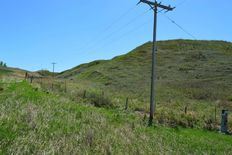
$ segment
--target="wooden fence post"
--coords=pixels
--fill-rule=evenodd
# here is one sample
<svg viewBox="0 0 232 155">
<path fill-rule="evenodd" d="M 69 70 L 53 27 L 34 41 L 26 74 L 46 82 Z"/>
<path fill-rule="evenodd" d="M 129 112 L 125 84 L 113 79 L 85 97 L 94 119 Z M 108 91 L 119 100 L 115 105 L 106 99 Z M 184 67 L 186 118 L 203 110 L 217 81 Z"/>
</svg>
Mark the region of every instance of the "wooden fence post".
<svg viewBox="0 0 232 155">
<path fill-rule="evenodd" d="M 30 79 L 30 83 L 33 83 L 33 76 L 31 76 Z"/>
<path fill-rule="evenodd" d="M 28 73 L 26 71 L 25 75 L 25 79 L 26 81 L 28 77 Z"/>
<path fill-rule="evenodd" d="M 86 97 L 86 92 L 87 94 L 86 90 L 84 90 L 83 97 L 84 100 Z"/>
<path fill-rule="evenodd" d="M 65 93 L 67 93 L 67 84 L 65 79 Z"/>
<path fill-rule="evenodd" d="M 185 111 L 184 109 L 185 114 L 187 114 L 188 108 L 189 107 L 185 106 Z"/>
<path fill-rule="evenodd" d="M 43 80 L 41 76 L 40 78 L 40 82 L 41 88 L 43 84 Z"/>
<path fill-rule="evenodd" d="M 127 96 L 125 106 L 125 110 L 128 110 L 128 106 L 129 98 Z"/>
<path fill-rule="evenodd" d="M 215 105 L 215 122 L 217 122 L 217 107 Z"/>
</svg>

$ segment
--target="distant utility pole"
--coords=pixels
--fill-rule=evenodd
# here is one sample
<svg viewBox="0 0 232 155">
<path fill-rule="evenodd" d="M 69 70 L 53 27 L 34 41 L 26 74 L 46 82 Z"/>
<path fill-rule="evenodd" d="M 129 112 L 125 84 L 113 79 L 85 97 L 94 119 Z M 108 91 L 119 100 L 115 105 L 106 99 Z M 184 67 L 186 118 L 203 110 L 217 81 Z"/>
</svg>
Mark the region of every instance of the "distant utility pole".
<svg viewBox="0 0 232 155">
<path fill-rule="evenodd" d="M 52 63 L 53 67 L 53 78 L 55 74 L 55 67 L 56 63 L 54 62 Z"/>
<path fill-rule="evenodd" d="M 55 73 L 55 65 L 58 64 L 54 62 L 52 63 L 53 67 L 53 74 L 52 87 L 52 91 L 53 89 L 54 85 L 53 87 L 54 83 Z"/>
<path fill-rule="evenodd" d="M 174 10 L 174 7 L 162 5 L 161 2 L 159 3 L 155 0 L 155 2 L 150 1 L 146 0 L 139 0 L 141 1 L 137 4 L 142 3 L 144 3 L 149 5 L 154 12 L 154 22 L 153 37 L 153 41 L 152 58 L 152 66 L 151 87 L 150 104 L 150 112 L 149 125 L 151 125 L 153 121 L 153 118 L 155 110 L 155 98 L 156 94 L 155 90 L 156 78 L 156 53 L 157 49 L 156 38 L 157 20 L 158 9 L 161 8 L 161 11 L 165 10 L 166 12 Z"/>
</svg>

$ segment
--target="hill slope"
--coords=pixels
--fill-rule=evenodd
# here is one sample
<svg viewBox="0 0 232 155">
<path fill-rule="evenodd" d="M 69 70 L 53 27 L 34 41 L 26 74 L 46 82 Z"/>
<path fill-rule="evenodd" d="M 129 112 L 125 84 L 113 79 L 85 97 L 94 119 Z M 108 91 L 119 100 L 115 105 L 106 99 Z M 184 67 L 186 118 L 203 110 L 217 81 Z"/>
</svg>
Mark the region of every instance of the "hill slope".
<svg viewBox="0 0 232 155">
<path fill-rule="evenodd" d="M 120 110 L 109 110 L 79 103 L 71 101 L 67 98 L 53 94 L 48 94 L 40 90 L 34 88 L 26 82 L 14 83 L 7 86 L 0 82 L 0 86 L 4 87 L 4 91 L 0 91 L 0 154 L 228 154 L 232 153 L 231 145 L 232 141 L 231 136 L 222 135 L 217 133 L 194 129 L 174 128 L 159 126 L 147 127 L 147 121 L 138 115 L 128 112 Z"/>
<path fill-rule="evenodd" d="M 174 98 L 178 95 L 184 97 L 200 100 L 208 100 L 229 99 L 232 91 L 232 43 L 220 41 L 203 41 L 181 40 L 172 40 L 170 41 L 162 41 L 158 42 L 157 67 L 158 88 L 158 97 L 161 101 L 164 98 Z M 59 78 L 68 78 L 81 81 L 88 81 L 93 85 L 97 84 L 97 88 L 106 89 L 112 92 L 117 92 L 140 96 L 143 98 L 148 98 L 150 89 L 151 61 L 151 51 L 152 43 L 149 42 L 124 55 L 116 57 L 111 60 L 97 61 L 90 63 L 81 65 L 70 70 L 63 72 L 58 75 Z"/>
<path fill-rule="evenodd" d="M 25 79 L 25 75 L 26 71 L 31 77 L 33 75 L 35 77 L 52 77 L 53 75 L 53 73 L 46 70 L 42 70 L 35 72 L 33 72 L 17 68 L 7 67 L 1 67 L 0 65 L 0 78 L 3 79 L 10 79 L 8 78 L 12 79 L 21 80 Z M 57 74 L 56 72 L 55 74 Z"/>
<path fill-rule="evenodd" d="M 0 67 L 0 77 L 3 78 L 10 78 L 17 79 L 21 79 L 25 77 L 25 74 L 27 71 L 21 69 L 8 67 Z"/>
</svg>

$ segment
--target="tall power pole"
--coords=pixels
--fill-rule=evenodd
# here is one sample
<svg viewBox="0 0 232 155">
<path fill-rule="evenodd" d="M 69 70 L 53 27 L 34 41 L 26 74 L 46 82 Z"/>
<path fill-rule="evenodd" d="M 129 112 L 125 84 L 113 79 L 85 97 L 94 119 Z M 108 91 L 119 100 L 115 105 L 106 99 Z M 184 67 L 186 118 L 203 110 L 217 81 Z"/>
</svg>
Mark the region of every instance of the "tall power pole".
<svg viewBox="0 0 232 155">
<path fill-rule="evenodd" d="M 55 67 L 56 63 L 54 62 L 52 63 L 53 67 L 53 78 L 55 74 Z"/>
<path fill-rule="evenodd" d="M 55 67 L 56 63 L 54 62 L 52 63 L 53 67 L 53 75 L 52 79 L 53 77 L 52 82 L 52 91 L 53 89 L 54 85 L 53 87 L 54 83 L 55 73 Z"/>
<path fill-rule="evenodd" d="M 169 5 L 170 6 L 161 5 L 163 4 L 159 3 L 155 0 L 155 2 L 150 1 L 146 0 L 140 0 L 139 4 L 140 3 L 144 3 L 149 5 L 154 12 L 154 21 L 153 36 L 153 40 L 152 57 L 152 64 L 151 87 L 150 104 L 150 110 L 149 125 L 151 125 L 153 121 L 153 118 L 155 110 L 155 98 L 156 94 L 155 90 L 156 84 L 156 64 L 157 60 L 156 57 L 157 47 L 156 40 L 157 22 L 157 16 L 158 10 L 159 8 L 163 9 L 161 11 L 165 10 L 166 12 L 174 10 L 174 8 Z"/>
</svg>

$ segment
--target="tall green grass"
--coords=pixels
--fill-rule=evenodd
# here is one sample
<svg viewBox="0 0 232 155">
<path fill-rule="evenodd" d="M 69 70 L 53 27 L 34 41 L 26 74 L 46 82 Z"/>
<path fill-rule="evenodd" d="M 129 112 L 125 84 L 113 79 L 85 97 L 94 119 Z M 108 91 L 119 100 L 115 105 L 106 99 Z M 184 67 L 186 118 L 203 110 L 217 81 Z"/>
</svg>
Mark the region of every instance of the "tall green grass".
<svg viewBox="0 0 232 155">
<path fill-rule="evenodd" d="M 186 129 L 179 127 L 170 128 L 160 125 L 156 125 L 152 127 L 147 127 L 147 120 L 139 114 L 132 112 L 116 109 L 97 108 L 93 106 L 71 101 L 69 98 L 52 93 L 48 94 L 39 89 L 33 87 L 26 82 L 15 83 L 5 87 L 0 93 L 0 154 L 215 154 L 228 154 L 232 153 L 231 145 L 232 141 L 231 137 L 212 132 L 194 129 Z"/>
</svg>

